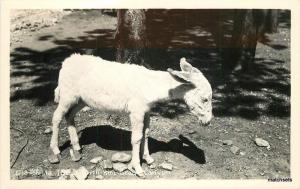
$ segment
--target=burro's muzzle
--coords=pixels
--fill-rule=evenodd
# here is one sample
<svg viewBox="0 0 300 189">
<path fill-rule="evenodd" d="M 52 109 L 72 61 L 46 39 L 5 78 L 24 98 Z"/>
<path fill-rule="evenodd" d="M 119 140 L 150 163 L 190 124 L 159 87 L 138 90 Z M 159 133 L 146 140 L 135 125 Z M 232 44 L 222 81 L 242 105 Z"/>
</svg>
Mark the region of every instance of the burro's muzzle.
<svg viewBox="0 0 300 189">
<path fill-rule="evenodd" d="M 190 109 L 191 114 L 192 114 L 198 118 L 199 124 L 200 125 L 206 126 L 210 125 L 210 123 L 213 117 L 212 111 L 211 102 L 208 101 L 203 103 L 204 104 L 199 105 L 196 103 L 192 101 L 192 103 L 191 105 L 187 99 L 186 102 Z"/>
<path fill-rule="evenodd" d="M 200 117 L 198 117 L 199 123 L 201 125 L 205 126 L 209 126 L 213 116 L 212 113 L 213 112 L 210 112 Z"/>
</svg>

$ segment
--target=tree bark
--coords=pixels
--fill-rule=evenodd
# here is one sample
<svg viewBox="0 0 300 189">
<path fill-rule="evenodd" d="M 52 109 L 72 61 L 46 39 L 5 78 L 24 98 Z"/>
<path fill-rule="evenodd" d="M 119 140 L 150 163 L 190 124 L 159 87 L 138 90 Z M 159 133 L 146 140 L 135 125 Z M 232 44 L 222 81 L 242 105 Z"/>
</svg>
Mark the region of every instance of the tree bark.
<svg viewBox="0 0 300 189">
<path fill-rule="evenodd" d="M 117 50 L 116 56 L 116 60 L 119 62 L 125 63 L 124 62 L 137 64 L 142 65 L 146 65 L 146 55 L 145 51 L 147 46 L 146 21 L 146 15 L 145 10 L 137 9 L 120 9 L 117 13 L 118 23 L 115 38 Z"/>
<path fill-rule="evenodd" d="M 230 47 L 230 51 L 225 56 L 223 64 L 223 67 L 225 71 L 235 72 L 240 70 L 247 71 L 254 61 L 256 49 L 257 42 L 259 39 L 264 37 L 265 33 L 275 32 L 277 29 L 277 20 L 278 10 L 265 10 L 249 9 L 247 10 L 236 10 L 234 17 L 234 26 L 233 30 L 231 43 Z"/>
</svg>

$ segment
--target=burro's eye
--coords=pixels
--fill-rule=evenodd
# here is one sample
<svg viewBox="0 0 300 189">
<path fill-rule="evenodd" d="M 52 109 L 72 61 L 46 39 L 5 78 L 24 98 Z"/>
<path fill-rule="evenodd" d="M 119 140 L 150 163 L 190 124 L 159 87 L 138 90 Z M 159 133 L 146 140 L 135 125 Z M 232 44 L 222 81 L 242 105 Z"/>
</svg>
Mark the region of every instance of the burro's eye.
<svg viewBox="0 0 300 189">
<path fill-rule="evenodd" d="M 202 101 L 205 103 L 209 102 L 208 101 L 208 98 L 204 98 Z"/>
</svg>

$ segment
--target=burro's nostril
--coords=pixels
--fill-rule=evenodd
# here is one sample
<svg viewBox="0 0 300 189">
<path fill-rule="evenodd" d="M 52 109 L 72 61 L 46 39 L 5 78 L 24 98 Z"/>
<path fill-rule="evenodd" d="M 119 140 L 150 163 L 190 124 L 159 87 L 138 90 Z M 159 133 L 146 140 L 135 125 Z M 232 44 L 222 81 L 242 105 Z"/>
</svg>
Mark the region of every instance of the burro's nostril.
<svg viewBox="0 0 300 189">
<path fill-rule="evenodd" d="M 200 125 L 205 126 L 209 126 L 210 125 L 210 121 L 205 121 L 207 122 L 203 121 L 199 123 Z"/>
</svg>

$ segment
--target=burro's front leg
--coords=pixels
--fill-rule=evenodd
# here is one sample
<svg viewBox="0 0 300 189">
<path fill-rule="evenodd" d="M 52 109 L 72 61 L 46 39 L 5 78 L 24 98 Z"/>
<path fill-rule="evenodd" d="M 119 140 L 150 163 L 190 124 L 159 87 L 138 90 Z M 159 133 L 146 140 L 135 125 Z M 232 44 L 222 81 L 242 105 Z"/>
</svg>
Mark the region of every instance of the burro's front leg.
<svg viewBox="0 0 300 189">
<path fill-rule="evenodd" d="M 148 144 L 149 131 L 150 119 L 150 114 L 148 113 L 146 113 L 144 117 L 144 129 L 143 127 L 144 131 L 144 149 L 143 158 L 146 162 L 149 165 L 153 163 L 154 161 L 154 159 L 150 156 Z"/>
<path fill-rule="evenodd" d="M 128 164 L 128 169 L 132 171 L 134 170 L 136 174 L 140 177 L 144 178 L 146 176 L 145 175 L 140 163 L 140 151 L 141 143 L 143 135 L 143 131 L 144 123 L 143 125 L 144 117 L 144 112 L 142 113 L 138 113 L 132 112 L 130 115 L 131 126 L 132 130 L 131 138 L 132 150 L 132 159 L 129 165 Z"/>
</svg>

